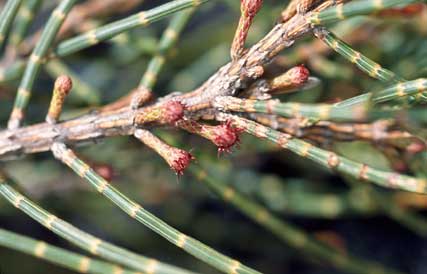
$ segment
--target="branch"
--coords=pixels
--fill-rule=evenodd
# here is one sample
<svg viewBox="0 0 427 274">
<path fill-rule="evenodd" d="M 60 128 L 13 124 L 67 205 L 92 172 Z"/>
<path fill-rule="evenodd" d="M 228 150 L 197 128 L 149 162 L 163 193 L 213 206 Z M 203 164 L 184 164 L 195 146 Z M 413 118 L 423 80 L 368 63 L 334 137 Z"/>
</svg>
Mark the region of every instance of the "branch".
<svg viewBox="0 0 427 274">
<path fill-rule="evenodd" d="M 43 123 L 16 129 L 11 129 L 0 132 L 0 159 L 32 153 L 48 151 L 54 142 L 61 142 L 71 146 L 95 141 L 101 138 L 122 135 L 133 135 L 137 127 L 147 126 L 145 121 L 140 123 L 138 119 L 150 112 L 165 100 L 161 98 L 151 105 L 134 111 L 126 107 L 117 110 L 96 112 L 54 125 Z M 209 109 L 214 98 L 218 96 L 232 96 L 237 94 L 262 75 L 264 66 L 268 64 L 281 50 L 292 45 L 295 40 L 312 29 L 308 19 L 312 14 L 333 5 L 334 1 L 330 0 L 325 2 L 312 11 L 303 15 L 297 14 L 286 22 L 277 25 L 261 40 L 247 51 L 241 58 L 222 67 L 201 86 L 195 90 L 186 94 L 174 97 L 174 100 L 179 101 L 186 106 L 186 116 L 190 116 L 200 110 Z"/>
</svg>

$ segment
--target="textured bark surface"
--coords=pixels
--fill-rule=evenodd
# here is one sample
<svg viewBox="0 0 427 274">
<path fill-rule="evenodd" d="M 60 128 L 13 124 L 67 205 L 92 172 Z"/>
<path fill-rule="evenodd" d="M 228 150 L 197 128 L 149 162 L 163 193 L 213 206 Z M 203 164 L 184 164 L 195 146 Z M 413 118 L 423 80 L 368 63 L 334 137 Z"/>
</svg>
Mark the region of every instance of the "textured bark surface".
<svg viewBox="0 0 427 274">
<path fill-rule="evenodd" d="M 251 83 L 262 76 L 264 70 L 263 67 L 271 62 L 274 57 L 282 50 L 292 45 L 294 41 L 311 30 L 311 26 L 307 18 L 314 12 L 322 10 L 335 4 L 335 1 L 325 1 L 312 11 L 304 14 L 296 14 L 290 20 L 278 24 L 262 39 L 245 52 L 241 58 L 222 67 L 197 89 L 185 94 L 171 97 L 181 102 L 186 106 L 186 116 L 198 116 L 192 114 L 202 110 L 210 110 L 213 99 L 218 96 L 236 96 Z M 54 142 L 62 142 L 68 145 L 75 145 L 94 142 L 98 139 L 110 136 L 125 135 L 132 135 L 137 128 L 149 126 L 145 124 L 139 124 L 135 122 L 138 115 L 144 115 L 148 107 L 142 107 L 135 111 L 128 106 L 112 111 L 99 111 L 54 125 L 43 123 L 24 127 L 14 130 L 8 130 L 0 131 L 0 160 L 6 160 L 25 154 L 48 151 Z M 152 104 L 156 105 L 165 98 L 160 98 Z M 150 122 L 150 126 L 156 125 Z"/>
</svg>

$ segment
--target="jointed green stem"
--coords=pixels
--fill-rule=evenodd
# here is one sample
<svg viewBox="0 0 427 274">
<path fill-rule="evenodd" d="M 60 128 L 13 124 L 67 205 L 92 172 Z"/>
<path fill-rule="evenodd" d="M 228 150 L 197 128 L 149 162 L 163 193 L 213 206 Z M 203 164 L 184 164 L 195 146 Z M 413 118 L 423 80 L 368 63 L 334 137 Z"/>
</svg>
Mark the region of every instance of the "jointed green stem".
<svg viewBox="0 0 427 274">
<path fill-rule="evenodd" d="M 304 117 L 322 120 L 341 121 L 356 121 L 365 119 L 366 113 L 366 109 L 364 105 L 356 105 L 351 108 L 337 107 L 330 104 L 313 104 L 291 103 L 282 103 L 278 100 L 269 100 L 265 101 L 246 99 L 241 99 L 234 97 L 217 97 L 214 102 L 214 106 L 220 109 L 242 112 L 255 112 L 271 114 L 276 114 L 285 117 Z"/>
<path fill-rule="evenodd" d="M 380 80 L 384 82 L 394 82 L 405 81 L 395 74 L 393 72 L 383 68 L 377 63 L 368 58 L 360 53 L 352 49 L 349 45 L 342 41 L 337 37 L 333 34 L 325 29 L 315 29 L 315 35 L 327 44 L 331 48 L 349 61 L 353 63 L 360 69 L 367 74 L 372 77 Z"/>
<path fill-rule="evenodd" d="M 0 84 L 1 84 L 8 81 L 12 81 L 18 79 L 22 74 L 25 68 L 25 62 L 21 60 L 13 64 L 9 67 L 4 69 L 2 68 L 0 68 Z"/>
<path fill-rule="evenodd" d="M 255 112 L 271 114 L 276 114 L 285 117 L 303 117 L 321 120 L 342 121 L 352 121 L 371 120 L 379 118 L 386 118 L 387 114 L 393 115 L 393 113 L 385 112 L 379 110 L 375 110 L 368 111 L 367 105 L 370 101 L 375 104 L 383 103 L 400 98 L 421 94 L 427 91 L 427 79 L 421 78 L 416 80 L 399 83 L 388 87 L 380 91 L 373 93 L 366 93 L 343 101 L 335 104 L 320 104 L 282 103 L 277 100 L 266 100 L 266 101 L 246 99 L 242 99 L 234 97 L 217 97 L 213 103 L 213 106 L 225 110 L 241 112 Z"/>
<path fill-rule="evenodd" d="M 20 5 L 21 5 L 22 0 L 8 0 L 0 14 L 0 49 L 2 48 L 3 44 L 3 43 L 6 38 L 7 33 L 16 15 Z"/>
<path fill-rule="evenodd" d="M 196 6 L 209 0 L 175 0 L 175 1 L 162 5 L 156 8 L 133 15 L 129 17 L 106 25 L 79 36 L 70 39 L 59 44 L 55 51 L 55 55 L 60 56 L 67 55 L 96 44 L 100 42 L 111 38 L 123 32 L 139 26 L 148 24 L 159 20 L 172 13 L 191 7 Z M 18 89 L 18 93 L 9 122 L 8 127 L 12 129 L 19 127 L 24 115 L 24 110 L 28 104 L 31 95 L 31 91 L 36 75 L 45 56 L 47 51 L 50 46 L 66 15 L 77 0 L 64 0 L 53 13 L 46 26 L 40 38 L 40 42 L 37 44 L 28 62 L 20 85 Z"/>
<path fill-rule="evenodd" d="M 158 53 L 151 59 L 148 65 L 147 69 L 142 78 L 139 85 L 151 90 L 155 83 L 158 75 L 164 65 L 167 54 L 171 48 L 175 45 L 178 38 L 194 11 L 194 9 L 189 9 L 189 10 L 180 12 L 173 17 L 169 25 L 164 32 L 160 40 L 159 45 Z"/>
<path fill-rule="evenodd" d="M 309 236 L 303 231 L 294 226 L 283 221 L 273 215 L 265 208 L 240 194 L 230 187 L 218 180 L 212 179 L 216 177 L 203 171 L 195 171 L 193 167 L 189 169 L 212 190 L 247 216 L 268 230 L 289 245 L 295 248 L 327 263 L 344 272 L 357 274 L 374 273 L 386 273 L 395 274 L 400 273 L 390 269 L 386 269 L 380 265 L 375 263 L 366 261 L 343 254 L 317 241 Z"/>
<path fill-rule="evenodd" d="M 64 144 L 56 143 L 52 147 L 52 151 L 57 158 L 72 169 L 77 174 L 88 181 L 95 189 L 109 199 L 130 216 L 134 218 L 175 245 L 183 249 L 197 258 L 225 273 L 244 274 L 254 274 L 258 272 L 220 253 L 200 242 L 178 231 L 147 211 L 140 205 L 130 199 L 113 187 L 104 179 L 99 175 L 84 162 L 80 159 L 69 149 L 68 150 Z"/>
<path fill-rule="evenodd" d="M 400 5 L 405 5 L 410 4 L 417 1 L 415 0 L 356 0 L 345 4 L 340 4 L 336 6 L 331 7 L 322 11 L 318 13 L 313 14 L 310 19 L 312 24 L 323 24 L 330 23 L 345 19 L 353 16 L 370 14 L 375 12 L 395 6 Z"/>
<path fill-rule="evenodd" d="M 188 8 L 197 6 L 209 0 L 176 0 L 147 11 L 143 11 L 136 14 L 100 27 L 83 34 L 67 40 L 59 44 L 54 53 L 58 56 L 63 56 L 71 54 L 85 48 L 92 46 L 108 39 L 110 39 L 119 34 L 130 30 L 139 26 L 146 26 L 163 18 L 175 12 Z"/>
<path fill-rule="evenodd" d="M 174 16 L 160 39 L 159 48 L 156 54 L 150 61 L 147 68 L 140 81 L 138 88 L 133 92 L 118 101 L 127 101 L 128 96 L 132 96 L 131 101 L 131 107 L 136 108 L 143 104 L 146 97 L 144 93 L 151 92 L 157 80 L 158 75 L 165 64 L 167 55 L 169 51 L 176 43 L 180 34 L 186 25 L 196 8 L 192 8 L 190 9 L 179 13 Z"/>
<path fill-rule="evenodd" d="M 19 251 L 52 263 L 75 271 L 81 273 L 106 274 L 115 274 L 119 273 L 126 274 L 139 274 L 136 272 L 121 268 L 120 266 L 99 260 L 94 259 L 60 248 L 54 246 L 42 241 L 35 240 L 31 238 L 5 230 L 0 229 L 0 245 L 12 249 Z"/>
<path fill-rule="evenodd" d="M 34 15 L 37 11 L 41 4 L 41 0 L 25 0 L 19 11 L 16 20 L 16 22 L 11 32 L 10 41 L 11 45 L 16 47 L 23 39 L 26 34 L 31 22 L 32 22 Z"/>
<path fill-rule="evenodd" d="M 359 104 L 364 104 L 370 100 L 374 103 L 382 103 L 401 98 L 411 96 L 413 96 L 427 92 L 427 78 L 420 78 L 415 80 L 403 82 L 390 86 L 384 89 L 374 93 L 370 92 L 354 97 L 345 100 L 334 105 L 340 107 L 347 107 Z"/>
<path fill-rule="evenodd" d="M 370 167 L 365 164 L 359 163 L 337 155 L 335 153 L 317 147 L 305 141 L 298 139 L 293 139 L 290 135 L 282 133 L 252 121 L 232 115 L 224 114 L 221 119 L 233 121 L 236 126 L 257 137 L 267 139 L 305 158 L 308 158 L 329 169 L 334 170 L 362 181 L 371 182 L 384 187 L 403 190 L 420 193 L 427 194 L 427 180 L 404 175 L 397 173 L 378 170 Z"/>
<path fill-rule="evenodd" d="M 46 56 L 47 52 L 52 44 L 56 35 L 60 28 L 66 16 L 76 2 L 78 0 L 63 0 L 53 12 L 46 25 L 37 44 L 34 49 L 30 57 L 20 84 L 18 89 L 18 93 L 15 100 L 14 107 L 11 114 L 8 125 L 8 129 L 14 129 L 19 127 L 24 116 L 24 110 L 29 102 L 33 85 L 38 72 L 41 66 L 42 60 Z"/>
<path fill-rule="evenodd" d="M 97 255 L 108 260 L 133 269 L 148 273 L 158 274 L 162 273 L 167 274 L 189 274 L 194 273 L 179 268 L 162 263 L 156 260 L 147 258 L 111 244 L 82 231 L 68 223 L 51 214 L 31 201 L 13 188 L 9 183 L 9 179 L 0 174 L 0 194 L 13 205 L 50 230 L 61 237 L 67 240 L 92 254 Z M 87 264 L 85 257 L 77 264 L 82 265 Z"/>
<path fill-rule="evenodd" d="M 210 0 L 176 0 L 150 10 L 141 12 L 123 19 L 113 22 L 90 31 L 86 33 L 62 42 L 58 46 L 54 51 L 53 56 L 46 56 L 49 58 L 56 56 L 63 57 L 94 45 L 106 40 L 111 39 L 127 31 L 139 26 L 146 26 L 149 24 L 164 18 L 175 12 L 188 8 L 195 7 Z M 18 61 L 13 67 L 14 69 L 7 68 L 3 74 L 3 79 L 0 74 L 0 82 L 13 80 L 21 75 L 25 65 L 24 61 Z M 170 36 L 171 40 L 165 39 L 163 44 L 165 48 L 172 46 L 174 38 Z M 174 24 L 179 29 L 187 19 L 182 18 L 182 23 L 177 18 Z M 160 63 L 164 62 L 163 54 L 159 54 L 159 58 L 155 62 Z M 149 82 L 151 77 L 148 75 L 148 79 L 144 80 L 144 82 Z M 186 17 L 184 14 L 182 17 Z"/>
</svg>

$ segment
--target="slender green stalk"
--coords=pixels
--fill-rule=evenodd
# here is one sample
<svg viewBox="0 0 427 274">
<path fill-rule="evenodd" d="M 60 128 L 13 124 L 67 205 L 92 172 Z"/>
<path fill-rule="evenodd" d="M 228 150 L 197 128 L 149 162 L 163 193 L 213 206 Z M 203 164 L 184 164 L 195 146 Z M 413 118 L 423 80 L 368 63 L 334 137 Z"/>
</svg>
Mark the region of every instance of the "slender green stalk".
<svg viewBox="0 0 427 274">
<path fill-rule="evenodd" d="M 156 260 L 147 258 L 111 244 L 80 230 L 75 227 L 43 209 L 17 191 L 9 184 L 9 180 L 4 175 L 0 174 L 0 194 L 13 205 L 56 234 L 85 250 L 93 254 L 121 265 L 147 273 L 182 274 L 189 274 L 193 273 L 179 268 L 162 263 Z M 85 259 L 78 264 L 86 264 Z"/>
<path fill-rule="evenodd" d="M 101 42 L 112 38 L 124 32 L 140 26 L 145 26 L 162 19 L 175 12 L 188 8 L 197 6 L 209 0 L 176 0 L 147 11 L 143 11 L 125 18 L 100 27 L 83 34 L 67 40 L 63 42 L 61 42 L 55 50 L 55 55 L 59 56 L 63 56 L 71 54 L 80 50 L 97 44 Z"/>
<path fill-rule="evenodd" d="M 378 92 L 371 92 L 356 96 L 335 104 L 308 104 L 288 102 L 289 103 L 283 103 L 278 100 L 268 100 L 264 101 L 238 98 L 229 96 L 225 97 L 217 97 L 213 103 L 214 107 L 225 110 L 241 112 L 255 112 L 271 114 L 276 114 L 285 117 L 303 117 L 322 120 L 339 121 L 352 121 L 371 120 L 381 118 L 391 118 L 395 116 L 393 112 L 377 110 L 374 109 L 369 111 L 368 106 L 370 102 L 378 104 L 405 97 L 417 95 L 427 91 L 427 79 L 421 78 L 416 80 L 399 83 L 388 87 Z M 416 112 L 412 110 L 408 112 Z"/>
<path fill-rule="evenodd" d="M 161 37 L 159 44 L 159 48 L 155 56 L 150 61 L 146 70 L 141 79 L 138 87 L 135 91 L 124 97 L 120 101 L 127 101 L 129 97 L 127 96 L 132 96 L 131 101 L 131 106 L 135 109 L 144 104 L 147 98 L 148 91 L 150 94 L 157 80 L 158 75 L 166 61 L 167 54 L 169 51 L 176 43 L 180 34 L 186 25 L 196 8 L 191 8 L 191 9 L 183 11 L 175 15 Z"/>
<path fill-rule="evenodd" d="M 345 4 L 339 4 L 335 6 L 326 9 L 320 12 L 313 14 L 310 19 L 311 23 L 316 24 L 325 24 L 334 22 L 348 18 L 354 16 L 361 15 L 365 15 L 380 11 L 394 6 L 411 4 L 417 0 L 356 0 Z"/>
<path fill-rule="evenodd" d="M 384 89 L 377 92 L 371 92 L 365 93 L 361 95 L 350 98 L 335 104 L 335 106 L 340 107 L 348 107 L 356 105 L 364 104 L 372 100 L 373 104 L 382 103 L 401 98 L 410 96 L 414 96 L 425 93 L 427 90 L 427 78 L 420 78 L 415 80 L 403 82 L 390 86 Z"/>
<path fill-rule="evenodd" d="M 28 105 L 32 90 L 33 85 L 38 72 L 40 70 L 41 64 L 54 40 L 54 39 L 62 24 L 66 16 L 77 1 L 78 0 L 63 0 L 52 13 L 42 33 L 38 43 L 36 45 L 30 57 L 20 84 L 18 90 L 13 109 L 9 120 L 8 127 L 10 129 L 15 129 L 19 127 L 24 117 L 24 110 Z"/>
<path fill-rule="evenodd" d="M 8 0 L 0 14 L 0 49 L 1 49 L 6 38 L 7 33 L 16 15 L 20 5 L 21 5 L 22 0 Z"/>
<path fill-rule="evenodd" d="M 276 114 L 285 117 L 304 117 L 322 120 L 341 121 L 356 121 L 365 119 L 367 110 L 366 105 L 355 105 L 351 107 L 337 107 L 331 104 L 307 104 L 288 102 L 290 103 L 282 103 L 278 100 L 268 100 L 264 101 L 247 99 L 244 99 L 228 96 L 226 97 L 217 97 L 213 104 L 214 107 L 225 110 L 250 113 L 251 112 L 255 112 L 271 114 Z"/>
<path fill-rule="evenodd" d="M 353 71 L 351 67 L 343 66 L 339 63 L 334 62 L 323 56 L 313 54 L 309 61 L 311 70 L 324 77 L 329 78 L 344 80 L 350 80 L 353 75 Z"/>
<path fill-rule="evenodd" d="M 10 35 L 10 41 L 11 45 L 16 47 L 24 38 L 32 21 L 35 14 L 39 8 L 42 0 L 24 0 L 24 2 L 19 10 L 16 20 Z"/>
<path fill-rule="evenodd" d="M 94 259 L 60 248 L 54 246 L 42 241 L 35 240 L 31 238 L 5 230 L 0 229 L 0 245 L 12 249 L 25 253 L 38 258 L 69 269 L 81 273 L 108 274 L 115 274 L 119 273 L 126 274 L 139 274 L 136 272 L 124 269 L 117 265 Z"/>
<path fill-rule="evenodd" d="M 0 67 L 0 84 L 2 84 L 9 81 L 13 81 L 18 79 L 21 76 L 25 69 L 25 62 L 21 60 L 19 60 L 10 66 L 4 69 Z"/>
<path fill-rule="evenodd" d="M 47 56 L 48 59 L 55 56 L 62 57 L 71 54 L 99 43 L 103 41 L 111 39 L 123 33 L 139 26 L 147 26 L 147 25 L 160 20 L 174 13 L 187 8 L 195 7 L 210 0 L 176 0 L 147 11 L 143 11 L 139 13 L 117 21 L 113 22 L 90 31 L 86 33 L 61 42 L 55 50 L 53 56 Z M 8 68 L 3 72 L 3 78 L 0 77 L 0 83 L 18 78 L 22 73 L 25 62 L 21 61 L 13 66 L 13 70 Z M 174 44 L 177 37 L 169 37 L 170 41 L 165 38 L 163 46 L 164 46 L 165 51 Z M 164 61 L 163 54 L 160 54 L 156 61 L 157 64 L 152 63 L 151 67 L 159 66 L 159 72 Z M 185 25 L 183 21 L 188 20 L 183 18 L 181 23 L 177 18 L 175 24 L 178 29 Z M 149 82 L 151 77 L 149 75 L 140 81 Z M 186 17 L 184 14 L 182 17 Z"/>
<path fill-rule="evenodd" d="M 342 56 L 349 61 L 355 64 L 357 67 L 370 76 L 384 82 L 400 82 L 404 80 L 391 71 L 383 68 L 379 64 L 375 62 L 358 52 L 352 49 L 349 45 L 342 41 L 337 37 L 326 29 L 325 28 L 315 30 L 315 35 L 324 42 L 331 48 Z"/>
<path fill-rule="evenodd" d="M 194 12 L 196 10 L 193 8 L 188 10 L 180 12 L 173 17 L 170 23 L 160 39 L 158 52 L 150 61 L 148 65 L 147 69 L 142 78 L 139 85 L 151 90 L 156 82 L 157 77 L 161 70 L 165 62 L 166 56 L 169 51 L 176 43 L 181 33 Z"/>
<path fill-rule="evenodd" d="M 412 192 L 427 194 L 427 180 L 422 178 L 417 178 L 400 174 L 399 173 L 383 171 L 372 168 L 365 164 L 359 163 L 337 155 L 333 152 L 322 149 L 300 139 L 295 139 L 291 136 L 272 129 L 252 121 L 232 115 L 224 114 L 220 119 L 232 121 L 236 127 L 240 128 L 249 133 L 259 138 L 267 139 L 305 158 L 310 159 L 323 166 L 331 170 L 335 170 L 346 175 L 348 175 L 361 181 L 371 182 L 387 188 L 399 189 Z"/>
<path fill-rule="evenodd" d="M 416 125 L 419 127 L 423 127 L 427 126 L 427 110 L 424 106 L 424 108 L 416 108 L 399 110 L 389 110 L 369 111 L 369 120 L 388 119 L 395 119 L 399 121 L 404 122 L 408 124 Z"/>
<path fill-rule="evenodd" d="M 244 214 L 268 230 L 290 246 L 313 257 L 324 261 L 343 272 L 359 274 L 374 273 L 384 273 L 395 274 L 400 273 L 394 270 L 387 269 L 376 263 L 362 260 L 339 252 L 319 242 L 312 238 L 303 231 L 294 226 L 279 219 L 269 212 L 267 209 L 245 197 L 232 188 L 223 183 L 219 180 L 215 180 L 215 175 L 209 174 L 202 170 L 197 171 L 192 167 L 189 169 L 197 176 L 199 180 L 203 182 L 212 190 L 227 202 L 231 204 Z"/>
<path fill-rule="evenodd" d="M 88 181 L 90 185 L 119 207 L 130 216 L 140 222 L 172 243 L 177 246 L 210 265 L 225 273 L 246 274 L 253 274 L 258 272 L 216 251 L 197 240 L 182 233 L 167 224 L 152 214 L 147 211 L 140 205 L 127 197 L 112 186 L 84 162 L 75 155 L 72 150 L 66 148 L 65 144 L 55 143 L 52 147 L 52 151 L 55 157 L 71 168 L 77 174 Z"/>
</svg>

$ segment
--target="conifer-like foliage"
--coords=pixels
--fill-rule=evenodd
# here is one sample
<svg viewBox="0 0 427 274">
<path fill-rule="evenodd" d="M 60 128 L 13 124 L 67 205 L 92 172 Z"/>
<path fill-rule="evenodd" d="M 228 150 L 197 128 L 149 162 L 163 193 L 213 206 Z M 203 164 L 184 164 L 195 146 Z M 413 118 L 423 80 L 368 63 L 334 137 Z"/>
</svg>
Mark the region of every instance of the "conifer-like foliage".
<svg viewBox="0 0 427 274">
<path fill-rule="evenodd" d="M 421 254 L 426 250 L 427 223 L 424 212 L 427 207 L 427 1 L 401 0 L 307 0 L 276 1 L 270 0 L 179 0 L 157 1 L 127 0 L 6 0 L 0 2 L 0 225 L 0 273 L 147 273 L 151 274 L 206 273 L 252 274 L 259 273 L 422 273 L 426 266 Z M 412 256 L 411 260 L 402 259 L 401 247 Z"/>
</svg>

